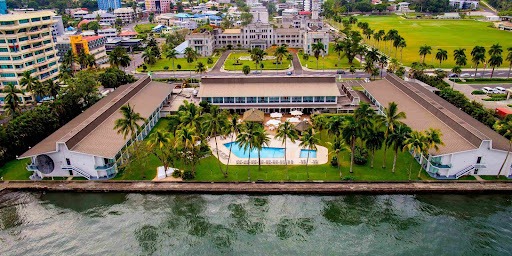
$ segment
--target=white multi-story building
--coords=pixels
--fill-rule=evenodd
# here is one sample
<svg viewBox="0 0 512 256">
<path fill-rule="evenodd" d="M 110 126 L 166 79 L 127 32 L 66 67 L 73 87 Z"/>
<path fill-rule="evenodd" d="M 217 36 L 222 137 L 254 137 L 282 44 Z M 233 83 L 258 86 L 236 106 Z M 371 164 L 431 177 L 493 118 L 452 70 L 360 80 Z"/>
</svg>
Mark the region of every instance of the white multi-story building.
<svg viewBox="0 0 512 256">
<path fill-rule="evenodd" d="M 192 33 L 186 36 L 186 40 L 188 41 L 188 47 L 192 48 L 193 49 L 202 56 L 210 56 L 213 54 L 214 46 L 214 38 L 213 34 L 209 32 L 204 32 L 206 33 Z"/>
<path fill-rule="evenodd" d="M 35 12 L 17 13 L 12 13 L 4 15 L 0 15 L 0 88 L 8 84 L 13 84 L 18 85 L 23 72 L 30 71 L 39 81 L 44 81 L 57 78 L 58 72 L 58 60 L 57 51 L 52 36 L 52 31 L 55 21 L 51 18 L 56 15 L 50 11 L 33 11 Z"/>
<path fill-rule="evenodd" d="M 466 10 L 469 9 L 473 10 L 478 9 L 479 5 L 479 1 L 475 0 L 449 0 L 449 4 L 457 9 L 462 9 Z"/>
<path fill-rule="evenodd" d="M 114 38 L 118 36 L 118 33 L 116 29 L 114 28 L 104 28 L 106 29 L 101 29 L 97 31 L 97 35 L 100 36 L 102 36 L 106 38 Z"/>
<path fill-rule="evenodd" d="M 118 18 L 122 20 L 123 24 L 131 23 L 133 22 L 135 18 L 135 14 L 133 9 L 131 8 L 125 7 L 127 8 L 119 8 L 114 10 L 113 12 L 116 17 L 116 19 Z"/>
<path fill-rule="evenodd" d="M 75 11 L 72 15 L 73 18 L 77 20 L 83 19 L 84 16 L 89 14 L 89 12 L 84 10 L 77 10 L 79 11 Z"/>
<path fill-rule="evenodd" d="M 100 12 L 96 13 L 88 14 L 84 16 L 83 17 L 84 20 L 93 21 L 97 21 L 99 15 L 99 22 L 102 23 L 106 23 L 112 25 L 114 25 L 115 24 L 116 16 L 109 13 Z"/>
</svg>

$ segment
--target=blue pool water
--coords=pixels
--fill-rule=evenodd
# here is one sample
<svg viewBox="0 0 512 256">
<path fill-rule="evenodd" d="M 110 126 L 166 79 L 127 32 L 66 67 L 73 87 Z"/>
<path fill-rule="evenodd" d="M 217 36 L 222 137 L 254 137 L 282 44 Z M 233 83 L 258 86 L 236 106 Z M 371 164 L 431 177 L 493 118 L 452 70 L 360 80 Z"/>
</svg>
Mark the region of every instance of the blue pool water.
<svg viewBox="0 0 512 256">
<path fill-rule="evenodd" d="M 233 144 L 232 149 L 232 153 L 236 156 L 240 158 L 249 158 L 249 153 L 251 158 L 257 158 L 258 156 L 258 151 L 255 149 L 249 152 L 249 149 L 245 151 L 244 150 L 244 149 L 239 146 L 237 142 L 234 142 L 230 143 L 223 144 L 229 149 L 231 144 Z M 285 154 L 285 149 L 283 148 L 263 147 L 260 153 L 261 158 L 284 158 Z"/>
<path fill-rule="evenodd" d="M 316 158 L 317 156 L 317 152 L 318 151 L 314 150 L 301 149 L 300 156 L 300 158 L 307 158 L 308 156 L 308 150 L 309 152 L 309 158 Z"/>
</svg>

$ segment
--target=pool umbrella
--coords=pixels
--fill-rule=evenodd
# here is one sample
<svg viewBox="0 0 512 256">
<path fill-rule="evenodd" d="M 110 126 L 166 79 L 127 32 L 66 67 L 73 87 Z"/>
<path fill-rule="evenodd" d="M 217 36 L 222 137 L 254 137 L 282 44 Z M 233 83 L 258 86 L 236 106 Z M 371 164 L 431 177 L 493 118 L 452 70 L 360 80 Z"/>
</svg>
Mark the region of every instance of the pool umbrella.
<svg viewBox="0 0 512 256">
<path fill-rule="evenodd" d="M 276 113 L 272 113 L 270 114 L 271 118 L 281 118 L 282 116 L 282 114 L 281 113 L 275 112 Z"/>
<path fill-rule="evenodd" d="M 264 121 L 264 112 L 256 109 L 250 109 L 243 114 L 243 116 L 242 120 L 246 122 L 256 122 L 263 123 Z"/>
<path fill-rule="evenodd" d="M 293 111 L 291 111 L 290 114 L 294 116 L 299 116 L 303 114 L 301 111 L 295 110 Z"/>
<path fill-rule="evenodd" d="M 295 117 L 291 117 L 293 118 L 288 118 L 287 121 L 289 121 L 291 123 L 299 123 L 300 121 L 300 119 Z"/>
<path fill-rule="evenodd" d="M 272 119 L 266 122 L 266 124 L 270 126 L 278 126 L 281 122 L 282 121 Z"/>
<path fill-rule="evenodd" d="M 302 132 L 310 128 L 311 126 L 311 125 L 308 121 L 304 120 L 295 125 L 295 129 L 300 132 Z"/>
</svg>

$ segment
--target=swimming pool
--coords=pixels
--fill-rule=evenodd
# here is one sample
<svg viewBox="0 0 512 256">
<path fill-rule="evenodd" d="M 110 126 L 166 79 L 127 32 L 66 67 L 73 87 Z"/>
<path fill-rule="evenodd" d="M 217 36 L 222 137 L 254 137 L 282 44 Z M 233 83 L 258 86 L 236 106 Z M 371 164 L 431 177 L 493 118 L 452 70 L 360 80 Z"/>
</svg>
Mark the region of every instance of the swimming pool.
<svg viewBox="0 0 512 256">
<path fill-rule="evenodd" d="M 249 154 L 251 158 L 257 158 L 258 156 L 258 152 L 255 148 L 249 153 L 249 149 L 245 151 L 244 150 L 244 149 L 239 146 L 237 142 L 233 142 L 231 143 L 227 143 L 223 145 L 229 149 L 231 145 L 232 144 L 233 144 L 232 149 L 232 153 L 236 156 L 240 158 L 249 158 Z M 285 154 L 285 149 L 283 148 L 265 147 L 263 147 L 260 153 L 261 158 L 284 158 Z"/>
<path fill-rule="evenodd" d="M 316 158 L 317 156 L 317 152 L 318 151 L 314 150 L 301 149 L 300 154 L 300 158 L 307 158 L 308 156 L 308 150 L 309 152 L 309 158 Z"/>
</svg>

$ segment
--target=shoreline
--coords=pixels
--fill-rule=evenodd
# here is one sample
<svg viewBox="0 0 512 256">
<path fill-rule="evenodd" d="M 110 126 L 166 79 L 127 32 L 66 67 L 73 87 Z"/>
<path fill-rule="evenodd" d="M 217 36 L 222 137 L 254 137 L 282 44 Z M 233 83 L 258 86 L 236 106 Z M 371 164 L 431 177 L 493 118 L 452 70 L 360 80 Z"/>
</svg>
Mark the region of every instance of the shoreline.
<svg viewBox="0 0 512 256">
<path fill-rule="evenodd" d="M 480 193 L 512 192 L 512 182 L 504 181 L 445 181 L 381 182 L 289 182 L 241 182 L 237 183 L 231 182 L 164 182 L 142 181 L 4 181 L 0 186 L 0 195 L 10 191 L 41 191 L 64 192 L 113 192 L 136 193 L 189 193 L 212 194 L 322 194 L 326 195 L 341 194 L 409 194 L 432 193 L 446 193 L 457 194 Z"/>
</svg>

